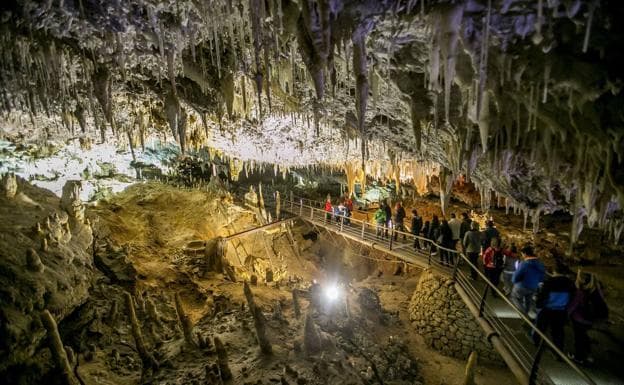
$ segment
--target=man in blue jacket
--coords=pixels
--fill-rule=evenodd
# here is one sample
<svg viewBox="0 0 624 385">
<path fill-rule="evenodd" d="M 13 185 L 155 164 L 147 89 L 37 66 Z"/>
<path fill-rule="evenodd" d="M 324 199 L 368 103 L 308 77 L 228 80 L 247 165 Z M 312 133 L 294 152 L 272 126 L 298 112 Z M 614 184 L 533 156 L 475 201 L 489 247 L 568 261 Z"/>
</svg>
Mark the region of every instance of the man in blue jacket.
<svg viewBox="0 0 624 385">
<path fill-rule="evenodd" d="M 544 280 L 545 270 L 544 264 L 537 258 L 531 245 L 525 245 L 521 251 L 524 259 L 512 276 L 513 289 L 510 297 L 515 305 L 528 316 L 530 311 L 534 308 L 534 298 L 540 283 Z"/>
<path fill-rule="evenodd" d="M 564 328 L 567 317 L 567 307 L 571 299 L 575 289 L 574 283 L 567 277 L 561 274 L 561 267 L 557 264 L 553 269 L 553 275 L 548 277 L 538 291 L 536 299 L 537 314 L 536 319 L 536 328 L 545 333 L 549 328 L 551 334 L 553 343 L 561 350 L 563 350 L 564 342 Z M 541 339 L 537 333 L 533 333 L 534 344 L 538 345 Z"/>
</svg>

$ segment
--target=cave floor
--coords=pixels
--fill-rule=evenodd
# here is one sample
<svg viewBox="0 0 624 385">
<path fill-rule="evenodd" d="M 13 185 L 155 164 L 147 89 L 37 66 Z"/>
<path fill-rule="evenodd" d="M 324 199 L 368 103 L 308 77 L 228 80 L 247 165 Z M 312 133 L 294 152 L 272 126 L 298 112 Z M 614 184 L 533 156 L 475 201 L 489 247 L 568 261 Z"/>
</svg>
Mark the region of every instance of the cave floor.
<svg viewBox="0 0 624 385">
<path fill-rule="evenodd" d="M 392 276 L 393 266 L 381 266 L 370 260 L 358 259 L 356 251 L 345 247 L 339 249 L 323 234 L 315 241 L 305 238 L 313 229 L 304 224 L 296 225 L 292 232 L 301 249 L 300 255 L 295 252 L 282 228 L 240 238 L 241 244 L 228 243 L 226 254 L 235 266 L 237 274 L 247 280 L 257 275 L 259 284 L 251 288 L 268 321 L 267 328 L 275 353 L 268 358 L 260 354 L 252 332 L 252 320 L 241 306 L 245 301 L 241 283 L 234 283 L 221 274 L 203 274 L 199 259 L 180 252 L 188 241 L 224 236 L 258 225 L 251 211 L 224 203 L 228 213 L 225 217 L 222 208 L 208 204 L 202 192 L 176 190 L 159 184 L 131 188 L 110 201 L 94 207 L 91 213 L 100 218 L 95 227 L 101 238 L 127 251 L 127 261 L 137 270 L 136 281 L 131 284 L 140 297 L 152 299 L 163 318 L 162 329 L 151 332 L 148 338 L 168 365 L 153 378 L 165 384 L 202 377 L 214 354 L 211 350 L 197 351 L 186 346 L 179 333 L 171 297 L 178 292 L 198 335 L 220 337 L 225 344 L 236 383 L 254 383 L 259 379 L 294 381 L 298 383 L 375 383 L 363 355 L 380 356 L 376 347 L 401 346 L 406 350 L 398 361 L 411 361 L 417 369 L 416 377 L 409 371 L 394 369 L 397 383 L 412 383 L 417 377 L 425 384 L 453 384 L 462 382 L 465 362 L 444 356 L 427 347 L 422 338 L 411 330 L 407 315 L 407 306 L 419 275 L 418 269 L 401 276 Z M 344 336 L 331 326 L 345 321 L 343 314 L 336 314 L 334 320 L 328 320 L 321 312 L 313 314 L 321 332 L 330 342 L 331 347 L 319 357 L 310 357 L 298 352 L 304 324 L 303 316 L 296 318 L 293 313 L 291 289 L 300 288 L 304 294 L 313 278 L 327 283 L 339 271 L 343 281 L 353 283 L 346 293 L 349 303 L 354 303 L 352 318 L 357 319 L 356 334 L 364 352 L 360 355 L 344 350 Z M 104 372 L 115 370 L 118 376 L 111 383 L 136 383 L 140 379 L 132 365 L 120 364 L 111 370 L 110 363 L 115 351 L 123 352 L 120 361 L 135 356 L 118 344 L 128 338 L 126 327 L 121 326 L 98 351 L 95 360 L 80 366 L 80 371 L 87 378 L 102 381 Z M 358 306 L 357 291 L 366 287 L 378 293 L 382 308 L 383 324 L 367 316 Z M 480 384 L 502 384 L 509 375 L 505 368 L 480 363 L 476 373 Z M 263 282 L 269 266 L 279 284 Z M 302 314 L 308 310 L 311 301 L 304 295 L 301 300 Z M 96 296 L 110 292 L 105 284 Z M 382 359 L 378 365 L 392 367 Z M 149 325 L 150 321 L 146 314 L 144 322 Z M 274 314 L 280 309 L 281 316 Z"/>
</svg>

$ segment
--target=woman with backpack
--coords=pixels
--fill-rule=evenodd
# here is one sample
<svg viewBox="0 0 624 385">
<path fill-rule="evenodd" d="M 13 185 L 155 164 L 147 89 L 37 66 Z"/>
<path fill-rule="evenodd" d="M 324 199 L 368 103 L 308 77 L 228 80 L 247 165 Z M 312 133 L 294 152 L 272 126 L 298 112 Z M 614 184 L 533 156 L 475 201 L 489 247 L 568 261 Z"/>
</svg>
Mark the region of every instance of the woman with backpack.
<svg viewBox="0 0 624 385">
<path fill-rule="evenodd" d="M 484 268 L 484 272 L 489 281 L 496 287 L 498 287 L 500 280 L 500 276 L 504 266 L 504 251 L 499 245 L 499 238 L 493 238 L 490 242 L 490 247 L 487 248 L 482 255 Z M 492 295 L 496 296 L 495 291 Z"/>
<path fill-rule="evenodd" d="M 590 355 L 591 348 L 588 333 L 595 321 L 608 319 L 608 309 L 599 283 L 594 274 L 588 273 L 583 273 L 579 268 L 575 284 L 576 290 L 567 310 L 573 327 L 575 351 L 574 354 L 569 354 L 569 358 L 581 364 L 592 364 L 594 360 Z"/>
</svg>

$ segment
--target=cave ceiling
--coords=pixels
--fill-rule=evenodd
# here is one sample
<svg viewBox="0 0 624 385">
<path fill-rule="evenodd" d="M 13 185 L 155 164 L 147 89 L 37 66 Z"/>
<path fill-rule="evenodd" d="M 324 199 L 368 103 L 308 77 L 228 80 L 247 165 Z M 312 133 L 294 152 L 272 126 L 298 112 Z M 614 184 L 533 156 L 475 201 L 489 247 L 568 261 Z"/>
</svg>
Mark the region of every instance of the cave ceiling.
<svg viewBox="0 0 624 385">
<path fill-rule="evenodd" d="M 508 203 L 532 216 L 565 208 L 575 216 L 572 233 L 580 232 L 584 224 L 599 226 L 618 238 L 624 228 L 624 99 L 622 93 L 624 55 L 621 49 L 623 8 L 618 0 L 505 0 L 473 1 L 395 0 L 225 0 L 221 1 L 151 0 L 106 1 L 86 0 L 9 0 L 0 4 L 0 104 L 4 125 L 19 125 L 18 134 L 24 139 L 44 140 L 72 133 L 70 127 L 104 141 L 112 133 L 121 138 L 157 133 L 175 138 L 184 152 L 203 146 L 220 146 L 236 158 L 298 166 L 321 162 L 366 164 L 372 160 L 427 162 L 439 165 L 442 190 L 461 175 L 475 182 L 482 192 L 494 191 Z M 490 194 L 484 194 L 485 205 L 489 205 Z"/>
</svg>

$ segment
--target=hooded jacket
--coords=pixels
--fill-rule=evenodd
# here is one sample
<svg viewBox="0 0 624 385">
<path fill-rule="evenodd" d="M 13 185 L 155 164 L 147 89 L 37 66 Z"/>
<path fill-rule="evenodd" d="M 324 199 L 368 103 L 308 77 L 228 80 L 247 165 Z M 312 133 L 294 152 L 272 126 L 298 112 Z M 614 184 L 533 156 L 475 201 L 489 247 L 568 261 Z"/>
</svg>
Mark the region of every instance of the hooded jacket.
<svg viewBox="0 0 624 385">
<path fill-rule="evenodd" d="M 526 289 L 532 290 L 536 290 L 541 282 L 543 281 L 545 273 L 545 268 L 543 263 L 535 257 L 530 257 L 521 262 L 518 268 L 514 273 L 512 277 L 512 281 L 514 284 Z"/>
</svg>

